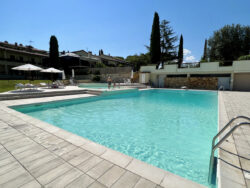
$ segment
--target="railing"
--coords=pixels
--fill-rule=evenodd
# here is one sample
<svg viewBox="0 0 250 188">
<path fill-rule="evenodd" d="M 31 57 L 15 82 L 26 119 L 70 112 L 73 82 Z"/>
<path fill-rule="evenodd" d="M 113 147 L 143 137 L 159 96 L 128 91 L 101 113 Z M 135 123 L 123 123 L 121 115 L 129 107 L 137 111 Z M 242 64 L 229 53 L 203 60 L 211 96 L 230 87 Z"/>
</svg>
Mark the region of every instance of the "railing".
<svg viewBox="0 0 250 188">
<path fill-rule="evenodd" d="M 250 123 L 248 122 L 243 122 L 239 123 L 231 129 L 230 130 L 215 146 L 215 143 L 216 139 L 232 124 L 235 120 L 241 118 L 241 119 L 245 119 L 249 121 L 250 121 L 250 118 L 245 116 L 238 116 L 234 118 L 233 118 L 220 130 L 218 134 L 215 135 L 212 141 L 212 147 L 210 159 L 209 172 L 208 182 L 211 183 L 212 183 L 212 177 L 214 169 L 214 153 L 217 148 L 234 132 L 237 128 L 244 125 L 249 125 L 250 127 Z"/>
</svg>

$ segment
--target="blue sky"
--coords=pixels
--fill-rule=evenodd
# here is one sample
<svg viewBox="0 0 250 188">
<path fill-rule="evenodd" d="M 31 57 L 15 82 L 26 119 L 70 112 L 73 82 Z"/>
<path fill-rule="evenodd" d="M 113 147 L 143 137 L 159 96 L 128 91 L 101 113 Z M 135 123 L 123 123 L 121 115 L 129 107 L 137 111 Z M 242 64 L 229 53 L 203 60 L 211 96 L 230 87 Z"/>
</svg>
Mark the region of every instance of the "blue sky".
<svg viewBox="0 0 250 188">
<path fill-rule="evenodd" d="M 170 21 L 173 28 L 177 35 L 183 34 L 184 40 L 184 46 L 186 54 L 186 60 L 199 60 L 203 52 L 204 40 L 212 35 L 213 31 L 218 29 L 226 24 L 239 23 L 243 25 L 250 25 L 250 0 L 162 0 L 79 0 L 21 0 L 10 0 L 1 2 L 0 11 L 0 41 L 8 41 L 12 43 L 16 42 L 28 45 L 30 40 L 34 41 L 32 45 L 40 49 L 49 50 L 49 39 L 51 35 L 56 35 L 59 42 L 59 51 L 66 50 L 72 51 L 83 49 L 98 53 L 98 49 L 103 49 L 105 53 L 109 53 L 114 56 L 121 56 L 125 57 L 132 54 L 145 53 L 146 49 L 144 45 L 149 45 L 150 36 L 154 12 L 158 12 L 161 20 L 165 19 Z"/>
</svg>

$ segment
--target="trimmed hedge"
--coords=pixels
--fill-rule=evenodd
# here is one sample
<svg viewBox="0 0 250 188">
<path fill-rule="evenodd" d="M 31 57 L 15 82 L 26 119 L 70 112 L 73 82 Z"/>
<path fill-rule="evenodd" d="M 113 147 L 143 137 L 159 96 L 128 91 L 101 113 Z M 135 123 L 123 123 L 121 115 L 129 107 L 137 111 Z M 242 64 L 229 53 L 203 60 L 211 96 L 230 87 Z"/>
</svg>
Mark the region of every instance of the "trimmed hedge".
<svg viewBox="0 0 250 188">
<path fill-rule="evenodd" d="M 245 56 L 241 56 L 237 59 L 240 60 L 250 60 L 250 55 L 243 55 Z"/>
</svg>

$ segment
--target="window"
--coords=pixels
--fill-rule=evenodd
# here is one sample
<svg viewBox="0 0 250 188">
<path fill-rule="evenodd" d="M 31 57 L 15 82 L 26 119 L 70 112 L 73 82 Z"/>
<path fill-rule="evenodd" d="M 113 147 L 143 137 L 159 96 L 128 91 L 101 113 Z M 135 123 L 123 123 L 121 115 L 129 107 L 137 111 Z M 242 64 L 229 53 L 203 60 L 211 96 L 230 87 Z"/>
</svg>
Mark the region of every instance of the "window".
<svg viewBox="0 0 250 188">
<path fill-rule="evenodd" d="M 10 55 L 10 60 L 15 60 L 15 56 L 14 55 Z"/>
<path fill-rule="evenodd" d="M 35 63 L 35 59 L 33 58 L 31 58 L 31 62 L 34 63 Z"/>
<path fill-rule="evenodd" d="M 19 59 L 22 63 L 23 61 L 23 57 L 21 56 L 20 55 Z"/>
</svg>

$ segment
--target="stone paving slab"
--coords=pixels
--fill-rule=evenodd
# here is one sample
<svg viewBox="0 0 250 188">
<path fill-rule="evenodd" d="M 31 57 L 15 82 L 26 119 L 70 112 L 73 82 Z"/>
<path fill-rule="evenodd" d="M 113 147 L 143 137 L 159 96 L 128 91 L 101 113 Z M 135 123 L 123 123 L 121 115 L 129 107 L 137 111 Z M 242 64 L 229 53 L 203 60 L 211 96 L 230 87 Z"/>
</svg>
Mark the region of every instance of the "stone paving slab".
<svg viewBox="0 0 250 188">
<path fill-rule="evenodd" d="M 54 126 L 29 116 L 16 111 L 7 107 L 13 105 L 21 105 L 34 103 L 47 102 L 58 100 L 66 100 L 71 99 L 71 96 L 57 96 L 59 97 L 36 98 L 31 100 L 27 99 L 0 102 L 0 153 L 4 154 L 0 162 L 0 186 L 21 187 L 63 187 L 93 187 L 134 187 L 138 188 L 143 187 L 156 187 L 160 188 L 165 187 L 190 187 L 205 187 L 173 174 L 110 149 L 86 139 L 73 134 Z M 94 95 L 73 95 L 72 98 L 88 97 Z M 1 176 L 6 177 L 1 181 Z"/>
<path fill-rule="evenodd" d="M 250 173 L 249 169 L 250 163 L 250 126 L 246 127 L 241 127 L 236 130 L 221 146 L 219 150 L 219 154 L 218 167 L 220 169 L 218 175 L 218 186 L 220 187 L 237 188 L 250 187 L 248 183 L 250 180 Z M 219 92 L 219 109 L 220 116 L 219 129 L 225 126 L 228 121 L 235 117 L 240 115 L 250 117 L 250 92 L 226 92 L 222 91 L 224 92 Z M 239 119 L 234 122 L 225 132 L 225 133 L 229 131 L 232 127 L 238 123 L 246 120 Z"/>
</svg>

